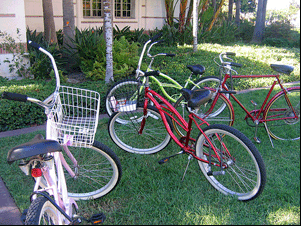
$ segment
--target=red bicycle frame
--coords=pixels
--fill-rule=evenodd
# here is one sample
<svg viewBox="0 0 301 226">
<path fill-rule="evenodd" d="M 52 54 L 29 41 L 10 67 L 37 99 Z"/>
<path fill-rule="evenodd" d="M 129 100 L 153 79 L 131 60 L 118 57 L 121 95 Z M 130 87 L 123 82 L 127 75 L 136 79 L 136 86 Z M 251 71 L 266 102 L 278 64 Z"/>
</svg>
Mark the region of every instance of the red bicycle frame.
<svg viewBox="0 0 301 226">
<path fill-rule="evenodd" d="M 226 91 L 230 91 L 229 90 L 225 85 L 227 80 L 232 77 L 233 78 L 269 78 L 273 77 L 276 78 L 271 87 L 260 109 L 249 111 L 245 108 L 243 104 L 235 97 L 233 93 L 229 93 L 230 95 L 246 113 L 247 115 L 244 119 L 250 118 L 254 121 L 258 120 L 259 124 L 267 121 L 272 121 L 288 119 L 298 119 L 298 116 L 295 111 L 288 97 L 287 96 L 287 91 L 285 90 L 289 90 L 295 88 L 295 87 L 285 89 L 281 83 L 279 77 L 279 75 L 233 75 L 225 74 L 225 76 L 221 85 L 222 89 Z M 267 106 L 269 106 L 271 102 L 281 94 L 284 92 L 285 93 L 285 97 L 288 104 L 293 110 L 295 115 L 294 117 L 275 118 L 269 119 L 264 119 L 267 117 L 265 117 L 267 113 Z M 274 88 L 277 83 L 278 83 L 281 88 L 281 91 L 276 94 L 268 103 L 268 101 Z M 219 96 L 224 94 L 219 91 L 216 96 L 212 105 L 209 110 L 210 113 L 213 109 L 214 105 L 219 97 Z M 233 113 L 233 119 L 234 117 L 234 110 L 232 105 L 230 105 Z M 272 111 L 283 111 L 283 109 L 275 109 Z M 263 113 L 263 117 L 259 118 L 262 113 Z"/>
<path fill-rule="evenodd" d="M 213 145 L 211 141 L 208 137 L 203 131 L 200 126 L 203 125 L 209 126 L 209 123 L 203 119 L 192 113 L 189 114 L 189 119 L 188 124 L 184 119 L 179 113 L 167 100 L 147 86 L 145 88 L 144 113 L 144 117 L 141 123 L 141 126 L 139 132 L 142 135 L 147 115 L 147 106 L 149 101 L 153 102 L 155 106 L 158 110 L 160 114 L 167 131 L 171 137 L 186 153 L 191 154 L 195 158 L 200 161 L 207 163 L 209 163 L 209 161 L 200 158 L 195 154 L 195 150 L 189 145 L 189 141 L 194 141 L 196 140 L 190 137 L 192 127 L 192 122 L 194 122 L 197 127 L 204 136 L 208 143 L 208 146 L 211 146 L 213 151 L 214 151 L 215 155 L 214 157 L 218 158 L 219 162 L 221 162 L 220 156 L 217 152 L 217 148 Z M 171 129 L 167 120 L 166 115 L 167 115 L 172 119 L 187 132 L 186 136 L 179 139 L 177 138 Z M 222 144 L 225 150 L 229 156 L 231 156 L 229 152 L 224 144 Z M 160 103 L 155 99 L 157 98 L 163 102 L 163 104 L 158 104 Z M 210 163 L 215 165 L 220 167 L 220 165 L 215 163 Z M 197 122 L 196 118 L 202 122 L 200 123 Z M 217 135 L 218 139 L 221 140 L 223 139 Z M 172 116 L 175 115 L 176 117 Z M 226 168 L 226 166 L 223 167 Z"/>
</svg>

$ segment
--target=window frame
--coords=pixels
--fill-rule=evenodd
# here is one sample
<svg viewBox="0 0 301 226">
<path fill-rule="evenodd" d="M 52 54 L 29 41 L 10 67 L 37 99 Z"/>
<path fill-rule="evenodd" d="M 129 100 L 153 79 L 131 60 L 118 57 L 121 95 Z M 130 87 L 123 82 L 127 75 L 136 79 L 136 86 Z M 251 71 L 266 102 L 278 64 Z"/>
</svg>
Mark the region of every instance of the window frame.
<svg viewBox="0 0 301 226">
<path fill-rule="evenodd" d="M 84 19 L 103 19 L 104 17 L 104 12 L 103 1 L 105 0 L 97 0 L 96 4 L 101 4 L 101 16 L 94 16 L 93 13 L 93 8 L 91 8 L 92 5 L 93 4 L 93 0 L 82 0 L 82 5 L 81 3 L 82 10 L 82 14 Z M 136 0 L 130 0 L 130 15 L 129 17 L 125 16 L 116 16 L 116 1 L 118 0 L 113 0 L 113 5 L 112 3 L 113 9 L 113 18 L 119 20 L 132 19 L 136 19 Z M 121 1 L 121 14 L 123 14 L 123 3 L 122 5 L 123 0 L 119 0 Z M 85 12 L 90 12 L 90 14 L 88 17 Z M 90 5 L 85 7 L 84 7 L 84 4 L 88 4 Z M 125 12 L 127 12 L 126 10 Z"/>
</svg>

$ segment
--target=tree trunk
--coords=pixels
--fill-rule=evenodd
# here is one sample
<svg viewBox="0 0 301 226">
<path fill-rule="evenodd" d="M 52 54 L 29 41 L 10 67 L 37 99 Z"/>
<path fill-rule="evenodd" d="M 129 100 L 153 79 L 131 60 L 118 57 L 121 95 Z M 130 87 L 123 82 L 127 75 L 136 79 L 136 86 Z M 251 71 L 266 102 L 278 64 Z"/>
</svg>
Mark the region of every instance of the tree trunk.
<svg viewBox="0 0 301 226">
<path fill-rule="evenodd" d="M 212 28 L 218 16 L 225 1 L 226 0 L 221 0 L 221 2 L 217 10 L 216 11 L 214 16 L 211 22 L 209 27 L 208 27 L 207 31 L 210 31 Z"/>
<path fill-rule="evenodd" d="M 235 22 L 237 25 L 238 27 L 240 24 L 240 18 L 241 4 L 241 0 L 236 0 L 236 13 Z"/>
<path fill-rule="evenodd" d="M 113 34 L 112 15 L 112 1 L 110 0 L 104 0 L 104 26 L 106 45 L 106 71 L 105 82 L 108 83 L 114 80 L 113 75 Z"/>
<path fill-rule="evenodd" d="M 214 13 L 216 13 L 217 9 L 217 7 L 216 0 L 212 0 L 212 6 L 214 9 Z"/>
<path fill-rule="evenodd" d="M 197 52 L 198 38 L 197 39 L 198 33 L 198 0 L 190 0 L 193 1 L 193 51 L 196 52 Z"/>
<path fill-rule="evenodd" d="M 46 40 L 49 44 L 56 43 L 57 43 L 57 39 L 54 20 L 53 13 L 53 11 L 52 0 L 43 0 L 43 9 L 44 27 L 44 36 Z"/>
<path fill-rule="evenodd" d="M 166 17 L 168 18 L 166 18 L 168 25 L 173 26 L 174 9 L 174 0 L 165 0 L 166 13 Z"/>
<path fill-rule="evenodd" d="M 265 27 L 266 9 L 267 4 L 267 0 L 258 0 L 258 4 L 257 13 L 256 23 L 252 39 L 253 44 L 254 43 L 261 43 L 263 39 L 263 36 Z"/>
<path fill-rule="evenodd" d="M 201 8 L 201 11 L 197 13 L 201 14 L 200 15 L 201 18 L 202 16 L 202 15 L 206 10 L 209 3 L 209 0 L 202 0 L 204 1 L 200 1 L 200 5 L 203 4 Z M 204 25 L 202 25 L 201 21 L 199 26 L 201 27 L 201 31 L 203 26 Z"/>
<path fill-rule="evenodd" d="M 76 63 L 76 61 L 72 56 L 75 50 L 75 46 L 73 42 L 71 41 L 75 39 L 75 28 L 74 13 L 74 9 L 73 0 L 63 0 L 62 5 L 63 3 L 63 47 L 68 50 L 70 54 L 63 54 L 67 61 L 66 70 L 70 71 Z"/>
<path fill-rule="evenodd" d="M 75 28 L 74 13 L 74 9 L 73 0 L 63 0 L 63 34 L 64 32 L 63 43 L 64 47 L 67 48 L 70 46 L 73 48 L 74 47 L 73 42 L 69 39 L 73 39 L 74 41 L 75 33 Z"/>
<path fill-rule="evenodd" d="M 191 22 L 191 19 L 193 11 L 193 4 L 194 0 L 190 0 L 190 3 L 188 12 L 186 21 L 185 26 L 185 28 L 189 26 Z"/>
<path fill-rule="evenodd" d="M 179 32 L 182 33 L 183 33 L 184 29 L 185 20 L 186 12 L 187 4 L 188 0 L 181 0 L 180 4 L 180 8 L 179 23 Z"/>
<path fill-rule="evenodd" d="M 232 21 L 233 15 L 233 0 L 229 0 L 228 13 L 228 21 Z"/>
</svg>

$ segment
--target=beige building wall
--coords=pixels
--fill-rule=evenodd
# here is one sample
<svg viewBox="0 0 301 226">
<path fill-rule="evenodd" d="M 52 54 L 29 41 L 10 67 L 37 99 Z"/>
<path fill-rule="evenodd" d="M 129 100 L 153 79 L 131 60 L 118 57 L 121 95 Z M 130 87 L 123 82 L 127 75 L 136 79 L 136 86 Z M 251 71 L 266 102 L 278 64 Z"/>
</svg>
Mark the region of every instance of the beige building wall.
<svg viewBox="0 0 301 226">
<path fill-rule="evenodd" d="M 26 26 L 25 19 L 24 4 L 24 0 L 0 0 L 0 31 L 4 32 L 11 36 L 17 43 L 22 43 L 26 46 Z M 9 73 L 9 64 L 2 62 L 7 59 L 10 60 L 13 58 L 13 54 L 9 53 L 4 49 L 0 48 L 0 76 L 4 77 L 13 78 L 19 77 L 14 73 Z M 17 33 L 17 29 L 19 29 L 19 36 Z M 0 38 L 0 43 L 4 41 Z"/>
<path fill-rule="evenodd" d="M 156 28 L 160 28 L 164 25 L 166 12 L 165 11 L 165 0 L 135 0 L 135 18 L 131 19 L 118 19 L 113 16 L 113 20 L 114 26 L 117 25 L 121 29 L 126 26 L 130 26 L 131 30 L 144 28 L 146 30 L 153 30 Z M 44 30 L 43 19 L 42 0 L 24 0 L 25 2 L 26 25 L 32 30 L 36 30 L 40 32 Z M 83 0 L 74 0 L 75 26 L 81 29 L 96 27 L 103 27 L 103 19 L 97 18 L 83 18 Z M 63 29 L 63 19 L 62 4 L 62 0 L 52 0 L 53 4 L 53 10 L 56 30 Z"/>
</svg>

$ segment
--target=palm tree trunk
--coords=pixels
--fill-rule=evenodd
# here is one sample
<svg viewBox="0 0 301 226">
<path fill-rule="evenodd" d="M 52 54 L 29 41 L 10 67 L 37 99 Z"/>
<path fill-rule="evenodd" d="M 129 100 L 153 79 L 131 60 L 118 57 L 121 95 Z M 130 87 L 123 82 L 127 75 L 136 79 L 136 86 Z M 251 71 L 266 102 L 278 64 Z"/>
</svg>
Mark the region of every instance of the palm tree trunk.
<svg viewBox="0 0 301 226">
<path fill-rule="evenodd" d="M 112 1 L 110 0 L 104 0 L 104 26 L 106 45 L 106 71 L 105 82 L 108 83 L 114 80 L 113 77 L 113 34 L 112 15 Z"/>
<path fill-rule="evenodd" d="M 73 47 L 73 42 L 69 39 L 73 39 L 74 41 L 75 33 L 75 28 L 74 13 L 74 9 L 73 0 L 63 0 L 63 34 L 64 32 L 63 43 L 65 48 L 69 48 L 67 47 L 69 46 Z"/>
<path fill-rule="evenodd" d="M 222 0 L 219 6 L 216 11 L 214 16 L 207 30 L 208 31 L 210 31 L 212 28 L 218 16 L 225 1 L 226 0 Z"/>
<path fill-rule="evenodd" d="M 184 29 L 185 20 L 186 12 L 187 4 L 188 0 L 181 0 L 180 4 L 180 8 L 179 23 L 179 32 L 182 33 L 183 33 Z"/>
<path fill-rule="evenodd" d="M 43 0 L 43 9 L 44 27 L 44 36 L 47 41 L 49 44 L 56 43 L 57 43 L 57 39 L 54 20 L 53 13 L 53 11 L 52 0 Z"/>
<path fill-rule="evenodd" d="M 191 19 L 193 11 L 193 4 L 194 0 L 190 0 L 190 3 L 188 12 L 186 21 L 185 26 L 186 27 L 190 25 L 191 21 Z"/>
</svg>

